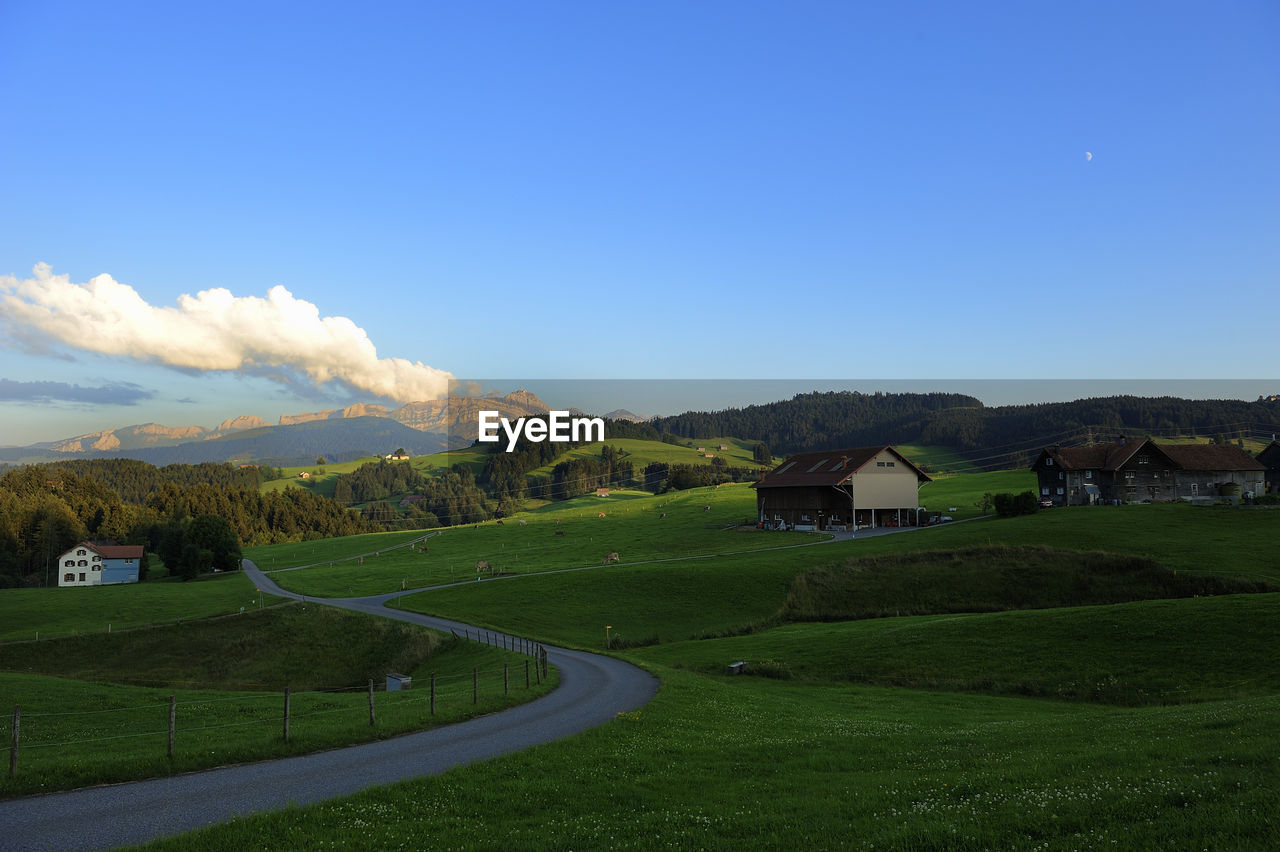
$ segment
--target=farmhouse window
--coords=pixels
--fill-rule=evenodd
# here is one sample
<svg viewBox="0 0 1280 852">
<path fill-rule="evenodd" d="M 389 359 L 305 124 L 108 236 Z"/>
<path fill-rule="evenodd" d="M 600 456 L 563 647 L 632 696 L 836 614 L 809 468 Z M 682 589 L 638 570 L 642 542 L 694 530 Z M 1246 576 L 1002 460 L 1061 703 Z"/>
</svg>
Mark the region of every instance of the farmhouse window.
<svg viewBox="0 0 1280 852">
<path fill-rule="evenodd" d="M 83 567 L 87 565 L 87 560 L 81 559 L 78 563 L 78 567 Z"/>
<path fill-rule="evenodd" d="M 65 582 L 75 582 L 75 575 L 72 573 L 65 573 L 63 580 Z"/>
<path fill-rule="evenodd" d="M 1139 465 L 1144 465 L 1149 464 L 1150 460 L 1150 456 L 1143 454 L 1145 455 L 1139 455 L 1137 460 Z"/>
<path fill-rule="evenodd" d="M 1063 471 L 1058 473 L 1058 478 L 1060 481 L 1064 479 L 1064 475 Z"/>
<path fill-rule="evenodd" d="M 1198 483 L 1193 482 L 1190 486 L 1190 490 L 1193 495 L 1198 493 Z"/>
<path fill-rule="evenodd" d="M 84 549 L 80 549 L 76 551 L 76 555 L 79 556 L 85 556 L 88 552 Z"/>
<path fill-rule="evenodd" d="M 85 573 L 80 573 L 79 576 L 79 581 L 83 583 L 86 579 L 86 577 Z"/>
<path fill-rule="evenodd" d="M 1064 493 L 1064 488 L 1060 487 L 1057 490 L 1057 495 L 1061 497 Z"/>
<path fill-rule="evenodd" d="M 1048 466 L 1052 466 L 1053 464 L 1053 460 L 1051 457 L 1047 457 L 1045 461 L 1045 465 Z"/>
<path fill-rule="evenodd" d="M 1048 487 L 1044 487 L 1043 489 L 1042 487 L 1042 496 L 1047 496 L 1049 493 L 1049 489 Z"/>
<path fill-rule="evenodd" d="M 891 468 L 896 467 L 896 463 L 892 461 L 890 461 L 886 463 L 887 467 Z"/>
<path fill-rule="evenodd" d="M 880 468 L 886 467 L 886 463 L 882 461 L 878 462 L 877 463 L 877 467 L 882 467 Z"/>
<path fill-rule="evenodd" d="M 75 560 L 69 559 L 64 562 L 64 567 L 75 567 Z"/>
<path fill-rule="evenodd" d="M 1085 478 L 1088 479 L 1092 479 L 1092 471 L 1088 469 L 1085 473 Z"/>
</svg>

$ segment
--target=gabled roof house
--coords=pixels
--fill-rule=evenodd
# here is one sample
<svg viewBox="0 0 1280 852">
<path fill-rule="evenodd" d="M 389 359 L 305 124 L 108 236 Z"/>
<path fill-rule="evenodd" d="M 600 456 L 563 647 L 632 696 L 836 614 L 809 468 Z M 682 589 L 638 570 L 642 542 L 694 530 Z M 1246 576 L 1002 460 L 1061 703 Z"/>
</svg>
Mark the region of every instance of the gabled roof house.
<svg viewBox="0 0 1280 852">
<path fill-rule="evenodd" d="M 917 522 L 918 488 L 931 478 L 890 445 L 807 453 L 791 456 L 756 482 L 758 521 L 762 526 L 803 530 L 846 530 L 865 527 L 913 525 Z"/>
<path fill-rule="evenodd" d="M 81 542 L 58 558 L 58 585 L 65 587 L 77 586 L 81 587 L 125 583 L 139 582 L 141 561 L 143 556 L 143 545 L 122 545 Z"/>
<path fill-rule="evenodd" d="M 1228 445 L 1194 444 L 1157 444 L 1149 439 L 1123 440 L 1115 443 L 1078 447 L 1048 447 L 1043 450 L 1030 468 L 1036 472 L 1040 497 L 1052 500 L 1055 505 L 1086 505 L 1116 502 L 1166 502 L 1180 500 L 1239 498 L 1242 494 L 1263 493 L 1265 466 L 1242 450 Z"/>
<path fill-rule="evenodd" d="M 1266 486 L 1265 493 L 1272 494 L 1280 493 L 1280 441 L 1273 440 L 1270 444 L 1261 451 L 1256 458 L 1263 465 L 1266 470 L 1264 477 Z"/>
</svg>

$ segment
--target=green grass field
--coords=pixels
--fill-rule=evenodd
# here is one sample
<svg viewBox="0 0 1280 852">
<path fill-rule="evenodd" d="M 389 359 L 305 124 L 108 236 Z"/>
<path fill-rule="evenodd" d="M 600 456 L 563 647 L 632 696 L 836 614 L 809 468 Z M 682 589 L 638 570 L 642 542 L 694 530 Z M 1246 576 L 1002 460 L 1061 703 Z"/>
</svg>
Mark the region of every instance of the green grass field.
<svg viewBox="0 0 1280 852">
<path fill-rule="evenodd" d="M 907 444 L 898 444 L 893 447 L 919 467 L 926 467 L 931 471 L 930 475 L 936 477 L 954 474 L 966 474 L 978 472 L 977 467 L 952 448 Z"/>
<path fill-rule="evenodd" d="M 151 581 L 135 584 L 79 588 L 7 589 L 0 593 L 0 642 L 18 639 L 47 639 L 85 633 L 103 633 L 158 623 L 195 619 L 236 612 L 243 608 L 256 608 L 263 602 L 247 577 L 237 573 L 189 582 Z M 277 599 L 267 596 L 265 602 L 268 606 Z"/>
<path fill-rule="evenodd" d="M 1280 510 L 1156 505 L 1057 509 L 1012 519 L 970 519 L 983 492 L 1020 491 L 1035 485 L 1025 471 L 948 476 L 922 490 L 922 504 L 956 508 L 957 523 L 823 544 L 817 536 L 727 528 L 754 514 L 754 492 L 743 485 L 670 494 L 588 497 L 411 543 L 423 532 L 256 548 L 247 553 L 281 583 L 313 595 L 380 592 L 460 580 L 449 586 L 402 598 L 400 606 L 593 650 L 606 649 L 650 668 L 663 679 L 657 698 L 584 735 L 439 776 L 237 822 L 156 845 L 158 849 L 438 848 L 1268 849 L 1280 845 L 1280 592 L 1161 598 L 1163 594 L 1198 594 L 1206 577 L 1279 582 Z M 227 722 L 203 684 L 184 691 L 162 635 L 154 643 L 135 638 L 90 667 L 93 644 L 68 640 L 66 654 L 10 652 L 0 688 L 34 690 L 44 710 L 183 701 L 208 707 L 208 725 Z M 785 624 L 784 606 L 805 571 L 884 574 L 876 583 L 848 588 L 854 602 L 883 617 Z M 292 623 L 295 607 L 252 616 L 279 620 L 259 641 L 267 648 L 292 636 L 321 650 L 331 627 Z M 243 711 L 276 745 L 245 745 L 248 755 L 279 748 L 277 694 L 263 692 L 264 709 Z M 891 615 L 892 604 L 997 609 L 986 599 L 998 590 L 1010 611 Z M 383 660 L 403 643 L 364 630 L 370 651 L 353 659 Z M 1141 586 L 1152 600 L 1062 607 Z M 279 655 L 280 672 L 319 666 L 312 650 Z M 163 690 L 139 685 L 146 672 L 174 666 Z M 51 676 L 74 662 L 101 686 Z M 507 574 L 475 581 L 474 561 L 485 558 Z M 75 773 L 52 762 L 21 783 Z M 151 751 L 132 772 L 169 772 Z M 311 739 L 338 743 L 359 720 Z M 190 665 L 205 680 L 228 686 L 228 675 Z M 1076 573 L 1075 561 L 1106 573 L 1105 583 Z M 422 724 L 420 705 L 406 705 L 404 725 Z M 747 675 L 724 674 L 729 663 L 745 661 Z M 238 641 L 210 631 L 210 648 Z M 346 680 L 363 679 L 366 669 L 354 664 Z"/>
<path fill-rule="evenodd" d="M 351 596 L 477 580 L 476 562 L 486 560 L 501 574 L 528 574 L 600 565 L 609 553 L 619 553 L 619 565 L 753 550 L 820 541 L 826 536 L 797 533 L 762 533 L 730 528 L 755 521 L 755 492 L 743 483 L 654 496 L 639 492 L 616 492 L 608 498 L 585 496 L 498 521 L 448 529 L 422 543 L 423 549 L 387 548 L 375 557 L 364 543 L 377 540 L 361 536 L 359 548 L 334 551 L 332 563 L 294 571 L 279 571 L 271 576 L 282 586 L 296 592 L 321 596 Z M 321 542 L 247 549 L 244 554 L 264 570 L 319 562 L 323 556 Z M 387 541 L 404 541 L 424 534 L 387 534 Z"/>
<path fill-rule="evenodd" d="M 634 652 L 643 661 L 716 674 L 723 673 L 730 662 L 747 661 L 747 671 L 770 677 L 815 681 L 865 683 L 1011 695 L 1024 695 L 1132 705 L 1175 703 L 1280 694 L 1280 668 L 1274 664 L 1274 649 L 1280 646 L 1280 594 L 1272 593 L 993 613 L 970 613 L 785 625 L 755 635 L 668 644 Z"/>
<path fill-rule="evenodd" d="M 919 492 L 920 505 L 934 512 L 947 513 L 958 519 L 978 517 L 981 513 L 977 505 L 985 493 L 1018 493 L 1029 490 L 1035 492 L 1037 488 L 1036 477 L 1032 471 L 1014 470 L 1006 471 L 971 473 L 958 475 L 937 475 L 933 481 L 922 485 Z"/>
<path fill-rule="evenodd" d="M 5 704 L 0 727 L 7 767 L 14 704 L 22 707 L 18 774 L 0 776 L 0 798 L 165 775 L 340 746 L 427 728 L 503 709 L 546 693 L 557 681 L 556 673 L 525 688 L 525 656 L 402 623 L 310 605 L 292 605 L 213 620 L 105 635 L 0 645 L 0 691 Z M 385 692 L 383 686 L 388 671 L 411 675 L 414 686 L 409 691 Z M 167 756 L 169 697 L 177 702 L 174 758 Z M 283 688 L 291 688 L 291 740 L 283 740 Z M 376 726 L 369 726 L 368 683 L 374 681 Z M 436 679 L 436 713 L 430 713 L 430 676 Z M 480 702 L 472 703 L 473 676 L 478 678 Z"/>
<path fill-rule="evenodd" d="M 705 676 L 659 667 L 664 687 L 646 707 L 582 735 L 480 765 L 304 808 L 250 818 L 148 847 L 177 850 L 367 848 L 516 849 L 959 849 L 1270 849 L 1280 843 L 1276 787 L 1280 742 L 1273 734 L 1280 704 L 1278 697 L 1137 709 L 1030 699 Z"/>
</svg>

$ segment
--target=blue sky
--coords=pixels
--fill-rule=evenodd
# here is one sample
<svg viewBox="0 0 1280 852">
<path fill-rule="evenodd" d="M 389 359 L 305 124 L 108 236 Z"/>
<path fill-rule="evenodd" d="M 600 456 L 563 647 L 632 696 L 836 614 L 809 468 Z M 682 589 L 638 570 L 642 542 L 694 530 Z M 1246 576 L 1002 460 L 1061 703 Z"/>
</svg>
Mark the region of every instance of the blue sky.
<svg viewBox="0 0 1280 852">
<path fill-rule="evenodd" d="M 0 2 L 0 313 L 0 445 L 46 440 L 142 422 L 212 425 L 242 413 L 266 417 L 420 393 L 434 375 L 607 379 L 1019 379 L 1189 379 L 1272 379 L 1280 240 L 1280 10 L 1273 2 L 991 3 L 384 3 L 356 12 L 350 4 Z M 111 290 L 114 307 L 77 324 L 86 297 Z M 353 345 L 363 351 L 358 370 L 337 362 Z"/>
</svg>

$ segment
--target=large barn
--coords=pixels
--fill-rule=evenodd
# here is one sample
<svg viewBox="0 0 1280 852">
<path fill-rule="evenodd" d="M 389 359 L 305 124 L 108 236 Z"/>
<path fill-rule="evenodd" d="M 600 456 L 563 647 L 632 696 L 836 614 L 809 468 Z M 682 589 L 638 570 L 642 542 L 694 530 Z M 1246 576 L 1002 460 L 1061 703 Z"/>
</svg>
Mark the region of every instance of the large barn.
<svg viewBox="0 0 1280 852">
<path fill-rule="evenodd" d="M 890 445 L 807 453 L 791 456 L 752 486 L 757 489 L 758 521 L 764 526 L 777 529 L 816 530 L 850 530 L 856 528 L 916 525 L 919 521 L 918 488 L 931 478 Z"/>
<path fill-rule="evenodd" d="M 1148 438 L 1081 447 L 1049 447 L 1044 449 L 1031 468 L 1037 475 L 1040 496 L 1058 505 L 1086 505 L 1117 502 L 1163 502 L 1181 500 L 1232 498 L 1263 493 L 1267 466 L 1241 449 L 1228 445 L 1184 444 L 1156 444 Z"/>
</svg>

